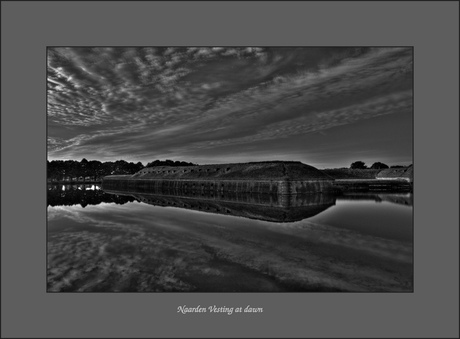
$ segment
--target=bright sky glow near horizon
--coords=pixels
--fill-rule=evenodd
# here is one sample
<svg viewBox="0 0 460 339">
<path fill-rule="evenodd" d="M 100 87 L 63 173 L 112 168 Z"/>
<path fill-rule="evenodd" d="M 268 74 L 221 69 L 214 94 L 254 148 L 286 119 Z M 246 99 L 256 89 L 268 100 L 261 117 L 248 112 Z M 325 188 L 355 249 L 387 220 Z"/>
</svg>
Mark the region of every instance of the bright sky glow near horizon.
<svg viewBox="0 0 460 339">
<path fill-rule="evenodd" d="M 68 48 L 48 48 L 48 160 L 90 160 L 111 161 L 122 160 L 146 163 L 156 160 L 177 160 L 203 164 L 210 164 L 278 160 L 301 161 L 319 168 L 348 167 L 355 161 L 363 161 L 369 166 L 378 161 L 391 165 L 408 165 L 412 163 L 412 81 L 412 48 L 397 47 L 379 48 L 276 48 L 227 47 L 133 48 Z"/>
</svg>

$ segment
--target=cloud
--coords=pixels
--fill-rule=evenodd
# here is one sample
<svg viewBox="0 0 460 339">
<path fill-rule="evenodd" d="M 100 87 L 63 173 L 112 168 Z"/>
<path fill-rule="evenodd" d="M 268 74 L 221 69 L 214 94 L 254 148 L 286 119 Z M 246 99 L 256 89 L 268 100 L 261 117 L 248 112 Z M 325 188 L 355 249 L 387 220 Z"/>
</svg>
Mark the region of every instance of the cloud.
<svg viewBox="0 0 460 339">
<path fill-rule="evenodd" d="M 48 149 L 50 158 L 98 158 L 103 161 L 111 157 L 124 158 L 128 154 L 141 160 L 159 155 L 180 156 L 181 152 L 213 149 L 217 147 L 246 145 L 263 140 L 272 140 L 321 131 L 388 114 L 400 114 L 411 110 L 412 66 L 412 51 L 408 48 L 340 48 L 336 49 L 300 48 L 229 48 L 223 47 L 195 48 L 49 48 L 48 53 L 48 110 L 49 138 Z"/>
<path fill-rule="evenodd" d="M 193 290 L 196 282 L 191 277 L 202 277 L 203 282 L 211 278 L 216 289 L 237 286 L 228 283 L 237 275 L 248 273 L 251 278 L 289 283 L 306 289 L 318 285 L 353 291 L 400 290 L 410 285 L 412 275 L 405 273 L 412 262 L 412 244 L 372 236 L 342 228 L 336 228 L 320 222 L 308 219 L 293 223 L 267 223 L 252 219 L 239 218 L 237 223 L 234 217 L 177 208 L 153 206 L 135 202 L 128 205 L 104 204 L 82 208 L 74 206 L 48 208 L 48 286 L 51 291 L 95 291 L 103 289 L 110 291 L 122 291 L 129 288 L 141 291 Z M 242 288 L 261 290 L 272 285 L 246 284 L 238 284 Z"/>
</svg>

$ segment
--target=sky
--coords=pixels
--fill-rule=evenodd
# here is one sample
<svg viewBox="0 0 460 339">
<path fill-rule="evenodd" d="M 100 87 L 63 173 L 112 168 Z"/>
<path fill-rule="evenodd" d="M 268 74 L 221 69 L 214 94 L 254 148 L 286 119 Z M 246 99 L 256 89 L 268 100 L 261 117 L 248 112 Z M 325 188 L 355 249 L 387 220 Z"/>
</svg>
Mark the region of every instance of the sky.
<svg viewBox="0 0 460 339">
<path fill-rule="evenodd" d="M 299 161 L 320 168 L 349 167 L 353 161 L 364 161 L 369 167 L 376 161 L 389 165 L 408 165 L 412 163 L 413 117 L 412 107 L 413 65 L 412 49 L 404 47 L 367 48 L 324 47 L 297 47 L 293 48 L 265 47 L 121 47 L 82 48 L 49 47 L 47 54 L 47 124 L 48 160 L 89 160 L 110 161 L 123 160 L 144 163 L 166 159 L 208 164 L 279 160 Z"/>
</svg>

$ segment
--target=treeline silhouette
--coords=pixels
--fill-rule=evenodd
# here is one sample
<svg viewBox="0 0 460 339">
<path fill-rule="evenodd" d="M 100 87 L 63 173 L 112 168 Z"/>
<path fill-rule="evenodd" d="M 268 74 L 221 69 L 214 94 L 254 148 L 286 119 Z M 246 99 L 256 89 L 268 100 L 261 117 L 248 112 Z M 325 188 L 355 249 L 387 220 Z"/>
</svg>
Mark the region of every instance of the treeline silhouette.
<svg viewBox="0 0 460 339">
<path fill-rule="evenodd" d="M 413 166 L 411 165 L 407 166 L 397 165 L 388 166 L 388 165 L 381 162 L 376 162 L 370 167 L 369 167 L 362 161 L 355 161 L 350 165 L 350 169 L 379 169 L 398 168 L 403 168 Z"/>
<path fill-rule="evenodd" d="M 145 166 L 140 162 L 135 163 L 122 160 L 118 160 L 114 162 L 103 162 L 96 160 L 87 161 L 84 157 L 80 162 L 73 160 L 59 160 L 47 161 L 47 177 L 49 182 L 58 181 L 101 181 L 104 176 L 111 175 L 126 175 L 133 174 L 146 167 L 163 166 L 194 166 L 195 164 L 182 161 L 163 160 L 156 160 L 149 163 Z"/>
<path fill-rule="evenodd" d="M 47 205 L 52 207 L 57 206 L 65 206 L 80 205 L 85 208 L 88 205 L 97 205 L 101 203 L 107 203 L 124 204 L 129 202 L 138 201 L 134 197 L 121 195 L 109 194 L 99 189 L 91 190 L 87 190 L 88 185 L 65 185 L 63 190 L 61 185 L 52 185 L 48 187 L 47 198 Z"/>
</svg>

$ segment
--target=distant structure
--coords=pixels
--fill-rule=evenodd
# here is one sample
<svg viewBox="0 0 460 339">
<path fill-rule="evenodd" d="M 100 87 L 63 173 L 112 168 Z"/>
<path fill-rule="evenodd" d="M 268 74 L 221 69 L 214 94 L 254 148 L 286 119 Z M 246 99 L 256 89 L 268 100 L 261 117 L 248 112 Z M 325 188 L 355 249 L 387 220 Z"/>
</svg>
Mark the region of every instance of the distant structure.
<svg viewBox="0 0 460 339">
<path fill-rule="evenodd" d="M 102 184 L 103 189 L 127 190 L 134 189 L 143 189 L 147 191 L 160 192 L 165 190 L 225 193 L 231 192 L 285 194 L 296 194 L 330 192 L 334 190 L 334 179 L 314 167 L 299 162 L 289 161 L 272 161 L 268 162 L 257 162 L 176 167 L 162 166 L 145 168 L 133 175 L 112 175 L 104 177 Z"/>
<path fill-rule="evenodd" d="M 412 183 L 413 181 L 413 167 L 411 164 L 411 166 L 403 168 L 390 168 L 381 170 L 376 176 L 376 179 L 383 180 L 404 180 Z"/>
</svg>

